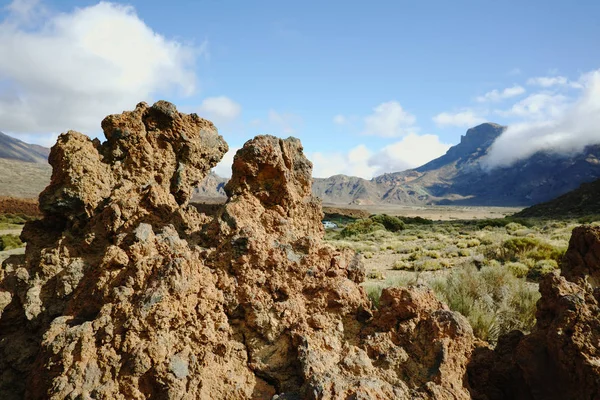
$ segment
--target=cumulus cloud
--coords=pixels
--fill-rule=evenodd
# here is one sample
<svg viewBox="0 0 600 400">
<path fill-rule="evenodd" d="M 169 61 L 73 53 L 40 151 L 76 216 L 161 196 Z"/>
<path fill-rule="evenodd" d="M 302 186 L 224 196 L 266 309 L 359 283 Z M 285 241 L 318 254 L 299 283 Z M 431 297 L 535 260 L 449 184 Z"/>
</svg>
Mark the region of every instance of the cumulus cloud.
<svg viewBox="0 0 600 400">
<path fill-rule="evenodd" d="M 513 97 L 518 96 L 526 92 L 522 86 L 516 85 L 505 89 L 501 91 L 495 90 L 490 91 L 481 96 L 478 96 L 476 100 L 479 102 L 495 102 Z"/>
<path fill-rule="evenodd" d="M 342 152 L 319 152 L 307 153 L 307 157 L 313 162 L 313 176 L 319 178 L 325 178 L 334 175 L 341 174 L 361 177 L 366 179 L 370 179 L 376 170 L 376 166 L 369 165 L 369 161 L 372 155 L 371 151 L 364 145 L 362 144 L 355 147 L 346 153 Z"/>
<path fill-rule="evenodd" d="M 528 79 L 527 83 L 528 85 L 539 86 L 545 88 L 549 88 L 555 86 L 567 86 L 579 89 L 583 87 L 580 82 L 574 82 L 570 80 L 563 76 L 548 76 L 544 77 L 535 77 Z"/>
<path fill-rule="evenodd" d="M 73 128 L 89 133 L 100 132 L 100 121 L 105 115 L 130 109 L 141 100 L 152 101 L 155 94 L 174 91 L 185 96 L 194 92 L 196 80 L 193 68 L 196 57 L 206 52 L 206 44 L 194 47 L 168 39 L 155 32 L 137 16 L 133 7 L 105 2 L 59 14 L 45 13 L 43 20 L 33 26 L 23 23 L 23 15 L 29 15 L 36 10 L 37 2 L 19 0 L 10 4 L 8 16 L 0 24 L 0 118 L 2 130 L 17 133 L 35 133 L 62 132 Z"/>
<path fill-rule="evenodd" d="M 443 155 L 450 148 L 451 144 L 442 143 L 437 135 L 428 134 L 422 135 L 413 134 L 406 135 L 402 140 L 384 147 L 369 159 L 369 165 L 376 167 L 375 175 L 379 175 L 388 172 L 396 172 L 420 166 L 434 159 Z"/>
<path fill-rule="evenodd" d="M 416 121 L 415 116 L 404 110 L 402 106 L 396 101 L 391 101 L 382 103 L 373 109 L 373 113 L 364 119 L 365 127 L 363 134 L 384 137 L 396 137 L 405 135 L 418 129 L 414 125 Z"/>
<path fill-rule="evenodd" d="M 328 153 L 318 152 L 307 154 L 314 164 L 313 177 L 327 177 L 338 174 L 357 176 L 367 179 L 389 172 L 397 172 L 423 165 L 429 161 L 442 155 L 447 151 L 450 145 L 441 143 L 438 136 L 429 134 L 421 135 L 411 133 L 399 141 L 384 147 L 374 152 L 370 150 L 363 144 L 353 148 L 346 153 L 342 152 L 332 152 Z"/>
<path fill-rule="evenodd" d="M 583 76 L 580 80 L 584 90 L 579 99 L 574 103 L 567 105 L 565 99 L 560 99 L 561 106 L 552 108 L 550 112 L 544 117 L 511 125 L 493 144 L 484 164 L 489 168 L 509 165 L 520 159 L 524 159 L 540 151 L 547 151 L 565 154 L 572 154 L 582 151 L 585 146 L 592 144 L 600 144 L 600 70 L 596 70 Z"/>
<path fill-rule="evenodd" d="M 508 110 L 497 110 L 496 114 L 506 117 L 518 117 L 522 119 L 534 119 L 539 120 L 551 118 L 554 118 L 562 114 L 568 106 L 569 101 L 565 95 L 548 92 L 542 92 L 533 94 L 523 99 L 515 104 Z"/>
<path fill-rule="evenodd" d="M 220 96 L 216 97 L 205 98 L 199 108 L 199 114 L 208 118 L 213 119 L 217 122 L 227 122 L 235 120 L 241 114 L 241 106 L 226 96 Z"/>
<path fill-rule="evenodd" d="M 470 110 L 466 110 L 454 113 L 443 112 L 433 117 L 433 121 L 440 127 L 452 126 L 457 127 L 472 127 L 479 124 L 485 122 L 485 119 L 477 115 L 474 111 Z"/>
</svg>

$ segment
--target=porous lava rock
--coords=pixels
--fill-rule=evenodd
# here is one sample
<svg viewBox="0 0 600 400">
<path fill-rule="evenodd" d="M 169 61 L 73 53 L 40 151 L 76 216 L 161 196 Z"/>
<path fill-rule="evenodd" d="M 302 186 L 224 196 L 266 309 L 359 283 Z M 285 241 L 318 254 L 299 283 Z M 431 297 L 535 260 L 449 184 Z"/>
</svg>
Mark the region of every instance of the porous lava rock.
<svg viewBox="0 0 600 400">
<path fill-rule="evenodd" d="M 494 350 L 483 348 L 477 349 L 469 366 L 469 379 L 473 392 L 473 398 L 490 400 L 513 399 L 519 400 L 564 399 L 582 400 L 600 398 L 600 287 L 598 278 L 600 274 L 600 226 L 582 226 L 574 229 L 561 269 L 561 275 L 555 272 L 544 277 L 540 284 L 541 299 L 537 303 L 536 324 L 529 336 L 516 331 L 499 338 L 498 344 Z"/>
<path fill-rule="evenodd" d="M 361 285 L 365 273 L 359 256 L 348 250 L 337 250 L 323 242 L 321 201 L 311 196 L 311 166 L 298 139 L 259 136 L 247 142 L 234 158 L 232 178 L 226 186 L 227 202 L 208 215 L 188 203 L 194 187 L 204 179 L 229 148 L 210 122 L 197 116 L 179 113 L 172 104 L 162 101 L 150 106 L 141 102 L 134 111 L 108 117 L 101 123 L 107 139 L 104 144 L 73 131 L 60 136 L 49 157 L 53 168 L 52 182 L 40 196 L 41 220 L 27 223 L 21 237 L 28 243 L 25 255 L 8 258 L 0 270 L 0 399 L 147 399 L 470 399 L 466 370 L 476 340 L 466 319 L 439 302 L 428 288 L 384 289 L 378 309 L 373 308 Z"/>
</svg>

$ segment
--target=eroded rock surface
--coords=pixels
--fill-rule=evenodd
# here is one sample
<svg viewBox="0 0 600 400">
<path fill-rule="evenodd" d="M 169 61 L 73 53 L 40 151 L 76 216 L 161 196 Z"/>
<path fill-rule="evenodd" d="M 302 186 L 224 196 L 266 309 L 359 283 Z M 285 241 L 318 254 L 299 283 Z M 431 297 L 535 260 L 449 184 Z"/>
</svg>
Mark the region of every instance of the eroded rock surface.
<svg viewBox="0 0 600 400">
<path fill-rule="evenodd" d="M 501 338 L 495 350 L 478 349 L 469 368 L 469 376 L 474 398 L 491 400 L 510 399 L 573 399 L 600 399 L 600 280 L 600 227 L 587 226 L 574 229 L 562 267 L 561 276 L 556 273 L 547 275 L 540 284 L 541 298 L 537 305 L 537 322 L 531 334 L 525 335 L 519 332 L 513 332 Z"/>
<path fill-rule="evenodd" d="M 304 157 L 299 140 L 260 136 L 246 143 L 234 158 L 233 175 L 226 187 L 228 201 L 210 216 L 187 204 L 193 187 L 200 182 L 228 149 L 210 121 L 179 113 L 171 103 L 159 102 L 150 107 L 142 102 L 134 111 L 107 117 L 102 124 L 107 140 L 102 144 L 74 131 L 60 136 L 49 157 L 53 168 L 52 184 L 39 196 L 44 219 L 26 225 L 22 236 L 27 242 L 26 255 L 9 258 L 0 271 L 0 398 L 197 399 L 470 399 L 465 371 L 475 345 L 471 328 L 462 316 L 450 311 L 425 288 L 383 290 L 379 310 L 374 310 L 359 283 L 365 278 L 361 262 L 352 251 L 339 251 L 323 243 L 321 202 L 311 196 L 311 163 Z"/>
</svg>

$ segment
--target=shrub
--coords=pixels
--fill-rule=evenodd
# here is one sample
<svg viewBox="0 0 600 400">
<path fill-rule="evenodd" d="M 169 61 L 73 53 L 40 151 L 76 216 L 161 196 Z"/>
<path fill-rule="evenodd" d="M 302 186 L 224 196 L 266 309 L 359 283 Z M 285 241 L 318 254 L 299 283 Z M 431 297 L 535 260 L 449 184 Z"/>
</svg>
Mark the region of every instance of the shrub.
<svg viewBox="0 0 600 400">
<path fill-rule="evenodd" d="M 502 245 L 499 252 L 496 254 L 504 261 L 519 261 L 519 259 L 530 258 L 536 261 L 545 260 L 553 260 L 557 262 L 561 260 L 566 250 L 565 248 L 558 248 L 551 245 L 536 238 L 530 237 L 518 237 L 506 240 Z"/>
<path fill-rule="evenodd" d="M 349 224 L 341 230 L 340 235 L 343 238 L 354 236 L 362 234 L 369 233 L 379 230 L 384 230 L 385 228 L 384 226 L 370 219 L 363 219 Z"/>
<path fill-rule="evenodd" d="M 526 277 L 529 271 L 529 267 L 526 265 L 520 262 L 510 262 L 504 265 L 506 266 L 506 267 L 515 277 L 520 278 Z"/>
<path fill-rule="evenodd" d="M 417 216 L 418 217 L 413 217 L 399 216 L 401 217 L 397 217 L 406 224 L 423 225 L 432 225 L 433 221 L 429 219 L 424 218 Z"/>
<path fill-rule="evenodd" d="M 596 215 L 590 215 L 582 217 L 578 219 L 578 223 L 583 224 L 588 224 L 594 222 L 600 221 L 600 214 Z"/>
<path fill-rule="evenodd" d="M 426 251 L 425 254 L 426 257 L 429 257 L 433 259 L 438 259 L 442 256 L 441 255 L 438 251 L 430 250 L 431 251 Z"/>
<path fill-rule="evenodd" d="M 382 272 L 380 271 L 372 271 L 367 274 L 367 278 L 369 279 L 378 280 L 384 280 L 385 278 Z"/>
<path fill-rule="evenodd" d="M 458 255 L 462 257 L 467 257 L 471 255 L 471 252 L 469 250 L 465 249 L 459 249 L 458 251 Z"/>
<path fill-rule="evenodd" d="M 390 216 L 386 214 L 382 214 L 376 215 L 370 217 L 371 220 L 384 226 L 387 231 L 393 232 L 397 232 L 405 228 L 404 222 L 398 218 L 393 216 Z"/>
<path fill-rule="evenodd" d="M 477 247 L 482 244 L 481 243 L 478 239 L 471 239 L 467 241 L 466 244 L 468 248 Z"/>
<path fill-rule="evenodd" d="M 534 265 L 529 271 L 527 275 L 528 279 L 537 280 L 558 268 L 558 263 L 554 260 L 538 260 Z"/>
<path fill-rule="evenodd" d="M 461 313 L 468 319 L 477 337 L 494 343 L 500 335 L 518 329 L 526 332 L 530 330 L 535 321 L 535 305 L 539 297 L 536 288 L 528 286 L 525 280 L 517 278 L 504 266 L 493 267 L 485 266 L 480 270 L 470 264 L 462 268 L 455 269 L 445 278 L 439 278 L 432 281 L 431 285 L 438 297 L 447 304 L 453 310 Z"/>
<path fill-rule="evenodd" d="M 17 235 L 9 234 L 5 235 L 0 235 L 0 251 L 8 250 L 23 247 L 23 243 Z"/>
<path fill-rule="evenodd" d="M 399 260 L 398 259 L 392 266 L 392 270 L 412 270 L 413 268 L 411 264 L 405 261 Z"/>
<path fill-rule="evenodd" d="M 368 297 L 372 303 L 375 309 L 379 307 L 379 302 L 383 288 L 382 285 L 378 284 L 369 284 L 364 286 Z"/>
<path fill-rule="evenodd" d="M 413 269 L 416 271 L 434 271 L 439 270 L 445 268 L 445 266 L 439 261 L 432 259 L 426 259 L 415 262 L 413 265 Z"/>
</svg>

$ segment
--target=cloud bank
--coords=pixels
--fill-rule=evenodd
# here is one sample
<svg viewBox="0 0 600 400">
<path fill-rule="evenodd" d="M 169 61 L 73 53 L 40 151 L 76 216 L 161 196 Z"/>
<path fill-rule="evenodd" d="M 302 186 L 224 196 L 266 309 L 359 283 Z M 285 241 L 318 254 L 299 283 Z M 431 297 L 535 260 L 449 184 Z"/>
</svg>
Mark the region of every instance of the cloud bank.
<svg viewBox="0 0 600 400">
<path fill-rule="evenodd" d="M 357 176 L 367 179 L 389 172 L 397 172 L 420 166 L 433 159 L 445 154 L 450 145 L 440 142 L 438 136 L 429 134 L 421 135 L 411 133 L 401 139 L 376 151 L 371 151 L 363 144 L 355 147 L 346 153 L 340 152 L 315 152 L 306 154 L 314 164 L 313 176 L 323 178 L 338 174 Z"/>
<path fill-rule="evenodd" d="M 578 83 L 584 89 L 578 100 L 573 103 L 568 103 L 567 98 L 561 95 L 538 94 L 523 100 L 524 104 L 514 106 L 512 112 L 522 117 L 533 116 L 530 120 L 512 125 L 494 142 L 484 163 L 487 168 L 501 167 L 510 165 L 518 160 L 526 158 L 540 151 L 548 151 L 561 154 L 570 154 L 581 152 L 587 145 L 600 144 L 600 70 L 596 70 L 582 76 Z"/>
<path fill-rule="evenodd" d="M 364 118 L 365 127 L 362 134 L 383 137 L 394 137 L 403 136 L 418 129 L 415 127 L 416 117 L 408 112 L 396 101 L 388 101 L 380 104 L 373 109 L 373 113 Z"/>
<path fill-rule="evenodd" d="M 78 9 L 68 13 L 52 14 L 45 12 L 41 18 L 31 15 L 40 7 L 36 2 L 19 0 L 10 4 L 8 17 L 0 23 L 0 116 L 2 130 L 15 133 L 54 133 L 74 129 L 89 133 L 100 132 L 100 122 L 104 116 L 131 108 L 141 100 L 152 101 L 154 92 L 173 92 L 187 96 L 195 91 L 194 61 L 200 54 L 206 54 L 206 44 L 198 48 L 168 39 L 155 32 L 138 17 L 132 7 L 106 2 Z"/>
</svg>

